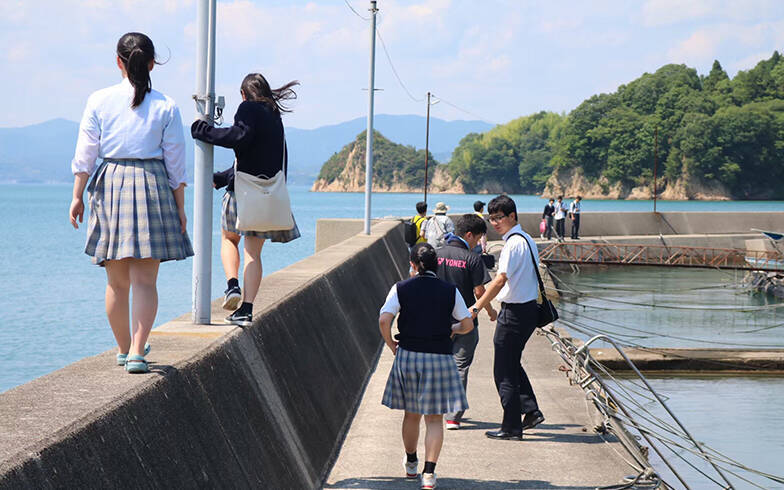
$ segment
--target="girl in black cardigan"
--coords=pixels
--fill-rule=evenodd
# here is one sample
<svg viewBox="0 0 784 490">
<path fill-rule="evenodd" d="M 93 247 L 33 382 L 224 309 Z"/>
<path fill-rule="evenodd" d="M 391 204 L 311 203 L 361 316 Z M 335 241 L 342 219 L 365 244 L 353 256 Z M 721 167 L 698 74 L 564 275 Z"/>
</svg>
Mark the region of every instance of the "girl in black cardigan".
<svg viewBox="0 0 784 490">
<path fill-rule="evenodd" d="M 299 82 L 293 81 L 273 91 L 264 77 L 257 72 L 246 76 L 241 85 L 242 102 L 235 113 L 233 126 L 226 128 L 215 128 L 203 120 L 196 120 L 191 128 L 193 138 L 212 144 L 234 149 L 238 171 L 269 178 L 283 169 L 283 161 L 287 158 L 281 113 L 290 111 L 281 102 L 297 97 L 292 88 Z M 261 251 L 266 238 L 276 242 L 287 242 L 298 238 L 300 234 L 296 224 L 291 230 L 262 232 L 238 230 L 236 226 L 236 200 L 234 194 L 234 166 L 213 175 L 215 189 L 227 187 L 223 198 L 221 256 L 227 282 L 223 306 L 227 310 L 237 310 L 225 319 L 227 323 L 249 327 L 252 323 L 252 303 L 258 291 L 262 275 Z M 241 237 L 245 237 L 244 244 L 245 265 L 243 272 L 244 290 L 240 290 L 238 276 L 240 259 L 239 254 L 239 242 Z"/>
</svg>

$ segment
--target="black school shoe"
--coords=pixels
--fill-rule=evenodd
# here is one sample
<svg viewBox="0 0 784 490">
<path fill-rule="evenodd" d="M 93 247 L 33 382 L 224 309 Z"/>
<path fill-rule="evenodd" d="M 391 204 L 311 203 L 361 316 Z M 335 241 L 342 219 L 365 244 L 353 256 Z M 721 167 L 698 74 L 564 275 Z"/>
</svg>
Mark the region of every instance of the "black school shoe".
<svg viewBox="0 0 784 490">
<path fill-rule="evenodd" d="M 525 414 L 522 423 L 522 430 L 528 430 L 532 429 L 544 421 L 545 419 L 540 410 L 535 410 Z"/>
<path fill-rule="evenodd" d="M 241 291 L 240 287 L 235 286 L 230 288 L 226 289 L 224 299 L 222 304 L 222 308 L 227 310 L 232 311 L 236 310 L 239 306 L 242 298 Z"/>
<path fill-rule="evenodd" d="M 225 323 L 231 324 L 243 327 L 248 327 L 252 325 L 252 313 L 248 313 L 242 312 L 239 310 L 233 313 L 224 319 Z"/>
<path fill-rule="evenodd" d="M 487 437 L 491 439 L 506 440 L 511 440 L 522 441 L 522 432 L 518 433 L 510 432 L 501 429 L 494 431 L 486 431 L 485 433 Z"/>
</svg>

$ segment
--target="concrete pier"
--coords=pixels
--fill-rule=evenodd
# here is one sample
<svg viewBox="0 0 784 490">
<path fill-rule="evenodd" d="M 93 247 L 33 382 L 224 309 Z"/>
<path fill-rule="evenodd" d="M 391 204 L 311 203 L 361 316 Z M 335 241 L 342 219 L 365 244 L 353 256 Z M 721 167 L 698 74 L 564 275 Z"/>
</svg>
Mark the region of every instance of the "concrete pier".
<svg viewBox="0 0 784 490">
<path fill-rule="evenodd" d="M 536 428 L 525 433 L 523 442 L 489 440 L 483 432 L 499 428 L 502 413 L 492 374 L 494 324 L 483 312 L 480 316 L 480 342 L 470 372 L 467 394 L 470 407 L 466 414 L 467 419 L 459 431 L 446 431 L 444 444 L 436 470 L 439 488 L 479 488 L 488 489 L 533 488 L 589 488 L 618 484 L 624 476 L 634 473 L 624 460 L 625 450 L 612 436 L 598 434 L 592 428 L 599 422 L 598 413 L 587 401 L 581 388 L 570 385 L 564 373 L 558 370 L 562 359 L 551 350 L 550 342 L 542 335 L 533 335 L 523 354 L 525 368 L 530 378 L 546 420 Z M 384 348 L 335 465 L 324 488 L 378 489 L 416 488 L 416 484 L 406 481 L 402 465 L 404 452 L 400 435 L 402 412 L 381 406 L 381 400 L 386 380 L 394 358 L 388 349 Z M 421 467 L 424 463 L 424 424 L 422 424 L 418 452 Z"/>
</svg>

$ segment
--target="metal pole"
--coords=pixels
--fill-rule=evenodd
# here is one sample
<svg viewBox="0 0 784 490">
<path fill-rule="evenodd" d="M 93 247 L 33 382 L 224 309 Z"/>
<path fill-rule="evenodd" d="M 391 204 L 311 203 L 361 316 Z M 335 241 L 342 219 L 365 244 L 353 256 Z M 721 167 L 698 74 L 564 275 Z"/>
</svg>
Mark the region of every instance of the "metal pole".
<svg viewBox="0 0 784 490">
<path fill-rule="evenodd" d="M 654 184 L 653 201 L 653 210 L 655 214 L 657 212 L 656 208 L 657 192 L 657 174 L 658 152 L 658 129 L 656 126 L 655 131 L 654 161 L 653 184 Z"/>
<path fill-rule="evenodd" d="M 213 146 L 196 140 L 194 151 L 194 247 L 195 254 L 193 267 L 192 300 L 192 319 L 195 324 L 209 324 L 211 320 L 211 282 L 212 200 Z M 214 107 L 214 80 L 216 0 L 199 0 L 197 6 L 196 87 L 195 97 L 198 116 L 213 125 Z"/>
<path fill-rule="evenodd" d="M 372 178 L 373 154 L 373 126 L 374 94 L 374 80 L 375 46 L 376 14 L 378 10 L 376 7 L 376 0 L 371 0 L 370 5 L 371 18 L 370 39 L 370 56 L 369 79 L 369 101 L 367 121 L 366 154 L 366 174 L 365 197 L 365 216 L 364 233 L 370 235 L 371 220 L 370 222 L 371 208 Z"/>
<path fill-rule="evenodd" d="M 430 100 L 431 94 L 429 91 L 427 94 L 427 102 L 426 135 L 426 142 L 425 165 L 425 171 L 424 194 L 424 202 L 427 203 L 428 177 L 428 165 L 429 143 L 429 128 L 430 106 Z"/>
</svg>

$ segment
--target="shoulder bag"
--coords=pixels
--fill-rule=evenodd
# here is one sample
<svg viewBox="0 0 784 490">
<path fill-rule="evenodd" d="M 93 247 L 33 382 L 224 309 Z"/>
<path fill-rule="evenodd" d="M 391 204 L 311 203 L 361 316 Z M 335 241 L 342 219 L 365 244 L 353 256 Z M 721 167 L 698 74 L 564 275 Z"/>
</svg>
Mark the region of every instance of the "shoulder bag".
<svg viewBox="0 0 784 490">
<path fill-rule="evenodd" d="M 284 131 L 283 144 L 283 158 L 282 169 L 270 178 L 259 177 L 248 173 L 239 171 L 235 159 L 235 179 L 234 184 L 237 207 L 237 217 L 236 228 L 243 231 L 276 231 L 289 230 L 295 227 L 286 182 L 286 148 Z"/>
<path fill-rule="evenodd" d="M 538 316 L 536 326 L 538 327 L 542 327 L 556 321 L 559 317 L 557 310 L 551 302 L 546 296 L 544 285 L 540 275 L 538 266 L 533 253 L 533 248 L 526 238 L 521 233 L 515 233 L 509 236 L 517 235 L 521 236 L 527 242 L 533 266 L 537 277 L 539 290 L 541 295 L 542 302 L 537 304 Z"/>
</svg>

